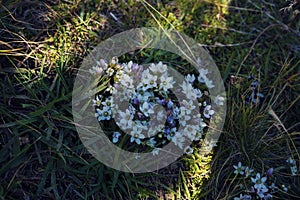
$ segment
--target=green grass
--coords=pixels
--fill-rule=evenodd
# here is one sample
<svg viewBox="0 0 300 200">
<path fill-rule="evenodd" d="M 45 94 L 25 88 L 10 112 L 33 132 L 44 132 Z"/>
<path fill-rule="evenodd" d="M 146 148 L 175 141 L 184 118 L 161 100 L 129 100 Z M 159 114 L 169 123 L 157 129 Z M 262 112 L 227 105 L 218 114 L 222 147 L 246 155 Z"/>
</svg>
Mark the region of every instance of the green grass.
<svg viewBox="0 0 300 200">
<path fill-rule="evenodd" d="M 232 0 L 229 4 L 224 0 L 164 1 L 148 1 L 150 4 L 133 1 L 109 1 L 99 0 L 81 1 L 77 0 L 61 1 L 32 1 L 28 2 L 19 0 L 9 1 L 3 0 L 0 4 L 0 89 L 0 199 L 165 199 L 232 199 L 249 186 L 243 180 L 233 174 L 233 168 L 239 161 L 261 173 L 273 168 L 279 191 L 274 195 L 274 199 L 293 199 L 300 198 L 299 154 L 300 150 L 300 84 L 300 41 L 299 4 L 292 4 L 292 1 L 242 1 Z M 120 172 L 106 167 L 90 155 L 80 141 L 72 120 L 71 100 L 74 79 L 83 59 L 98 43 L 115 34 L 134 27 L 151 26 L 181 31 L 201 43 L 209 51 L 220 70 L 225 83 L 228 99 L 227 103 L 228 111 L 224 128 L 218 145 L 210 155 L 203 155 L 197 151 L 180 159 L 166 168 L 153 173 L 135 174 Z M 265 97 L 260 104 L 246 104 L 251 82 L 246 79 L 251 74 L 259 81 L 259 90 Z M 135 57 L 125 56 L 123 60 L 148 58 L 153 61 L 170 59 L 169 55 L 145 51 L 143 56 Z M 298 171 L 294 177 L 285 162 L 289 157 L 296 159 Z M 289 186 L 288 193 L 282 190 L 281 185 Z"/>
</svg>

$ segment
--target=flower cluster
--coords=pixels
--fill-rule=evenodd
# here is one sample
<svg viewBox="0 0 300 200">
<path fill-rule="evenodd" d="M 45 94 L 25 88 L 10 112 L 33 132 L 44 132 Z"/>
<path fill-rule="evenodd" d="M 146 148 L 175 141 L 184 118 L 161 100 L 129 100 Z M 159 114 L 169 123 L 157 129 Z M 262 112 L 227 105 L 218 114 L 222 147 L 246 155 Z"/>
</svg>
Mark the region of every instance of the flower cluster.
<svg viewBox="0 0 300 200">
<path fill-rule="evenodd" d="M 115 56 L 109 64 L 105 60 L 101 60 L 90 70 L 91 74 L 105 76 L 103 80 L 107 81 L 107 88 L 95 96 L 93 103 L 96 112 L 95 115 L 100 123 L 114 120 L 119 129 L 114 131 L 111 137 L 113 143 L 118 143 L 123 137 L 123 131 L 129 135 L 128 144 L 145 146 L 152 149 L 152 154 L 157 155 L 160 147 L 165 144 L 172 142 L 178 147 L 183 150 L 188 154 L 193 152 L 192 148 L 185 144 L 202 139 L 205 128 L 209 123 L 210 118 L 214 115 L 208 94 L 195 86 L 205 84 L 208 89 L 214 87 L 213 82 L 207 78 L 208 70 L 200 69 L 198 75 L 192 74 L 187 74 L 180 84 L 178 88 L 175 88 L 175 79 L 169 74 L 167 65 L 160 62 L 156 64 L 152 63 L 146 68 L 131 61 L 127 63 L 118 64 L 118 60 Z M 224 97 L 218 96 L 213 101 L 219 105 L 223 105 L 224 101 Z M 176 94 L 179 89 L 185 98 L 178 98 Z"/>
<path fill-rule="evenodd" d="M 297 170 L 296 161 L 290 157 L 288 157 L 290 158 L 285 161 L 288 163 L 288 164 L 290 168 L 292 175 L 296 175 L 297 174 Z"/>
<path fill-rule="evenodd" d="M 246 182 L 247 182 L 252 185 L 251 186 L 251 187 L 245 190 L 243 194 L 242 192 L 239 197 L 235 197 L 234 200 L 249 200 L 253 198 L 251 197 L 262 199 L 270 199 L 274 196 L 272 194 L 278 191 L 278 187 L 275 184 L 273 180 L 273 168 L 271 168 L 263 175 L 260 173 L 255 173 L 254 170 L 246 166 L 243 166 L 241 162 L 237 163 L 239 164 L 233 166 L 235 170 L 233 174 L 239 175 L 243 175 Z"/>
<path fill-rule="evenodd" d="M 251 80 L 252 82 L 251 83 L 250 90 L 251 88 L 251 93 L 247 98 L 247 102 L 250 104 L 254 103 L 255 104 L 260 104 L 262 100 L 264 97 L 264 95 L 263 94 L 259 92 L 259 81 L 257 80 L 252 76 L 249 76 L 247 77 L 249 81 Z"/>
</svg>

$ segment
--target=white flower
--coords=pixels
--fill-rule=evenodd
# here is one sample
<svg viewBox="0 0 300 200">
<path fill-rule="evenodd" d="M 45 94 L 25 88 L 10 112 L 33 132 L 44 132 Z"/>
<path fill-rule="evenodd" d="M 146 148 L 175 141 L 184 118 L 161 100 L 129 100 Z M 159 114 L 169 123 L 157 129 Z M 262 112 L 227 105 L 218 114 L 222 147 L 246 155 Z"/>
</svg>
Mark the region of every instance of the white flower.
<svg viewBox="0 0 300 200">
<path fill-rule="evenodd" d="M 180 107 L 179 121 L 180 125 L 185 126 L 187 121 L 191 119 L 190 115 L 186 114 L 186 110 L 185 107 Z"/>
<path fill-rule="evenodd" d="M 149 114 L 153 114 L 154 113 L 153 106 L 151 106 L 148 102 L 144 102 L 141 106 L 140 104 L 140 109 L 142 113 L 146 116 L 149 116 Z"/>
<path fill-rule="evenodd" d="M 234 174 L 239 174 L 243 175 L 244 173 L 244 171 L 245 167 L 243 166 L 242 165 L 240 161 L 237 166 L 235 165 L 232 166 L 235 168 Z"/>
<path fill-rule="evenodd" d="M 120 81 L 121 85 L 125 87 L 126 88 L 133 88 L 134 86 L 133 87 L 133 82 L 132 78 L 128 75 L 127 74 L 123 74 L 122 79 Z"/>
<path fill-rule="evenodd" d="M 123 65 L 117 64 L 115 65 L 115 69 L 119 71 L 119 70 L 122 71 L 123 67 Z"/>
<path fill-rule="evenodd" d="M 144 119 L 141 120 L 137 119 L 133 122 L 135 122 L 135 125 L 139 127 L 143 132 L 144 135 L 145 131 L 143 130 L 147 130 L 149 123 L 147 120 L 142 120 Z"/>
<path fill-rule="evenodd" d="M 290 157 L 288 157 L 290 158 L 285 161 L 291 165 L 294 165 L 295 164 L 295 160 L 294 160 Z"/>
<path fill-rule="evenodd" d="M 198 141 L 201 140 L 203 131 L 199 130 L 196 132 L 196 134 L 194 140 L 194 141 Z"/>
<path fill-rule="evenodd" d="M 160 77 L 160 82 L 159 89 L 164 89 L 162 90 L 167 91 L 169 89 L 173 88 L 173 84 L 176 82 L 173 81 L 173 77 L 161 76 Z"/>
<path fill-rule="evenodd" d="M 96 61 L 96 66 L 93 66 L 92 69 L 91 69 L 88 71 L 92 74 L 98 73 L 97 74 L 101 75 L 103 72 L 104 71 L 107 69 L 108 65 L 105 60 L 101 59 L 99 60 L 101 61 Z"/>
<path fill-rule="evenodd" d="M 200 89 L 196 88 L 195 88 L 193 92 L 194 92 L 197 98 L 201 98 L 203 95 Z"/>
<path fill-rule="evenodd" d="M 114 56 L 111 61 L 111 65 L 112 64 L 114 65 L 118 63 L 118 58 L 115 56 Z"/>
<path fill-rule="evenodd" d="M 154 63 L 151 64 L 149 68 L 153 73 L 157 75 L 158 74 L 160 73 L 161 74 L 165 73 L 167 70 L 167 65 L 166 65 L 161 62 L 159 62 L 159 63 L 155 65 Z"/>
<path fill-rule="evenodd" d="M 234 200 L 251 200 L 251 196 L 247 195 L 243 195 L 242 192 L 239 197 L 235 197 Z"/>
<path fill-rule="evenodd" d="M 135 92 L 133 89 L 125 88 L 124 89 L 122 85 L 121 87 L 115 90 L 113 90 L 113 96 L 116 100 L 117 99 L 118 102 L 128 101 L 128 99 L 132 98 L 132 97 Z"/>
<path fill-rule="evenodd" d="M 192 125 L 188 125 L 184 127 L 183 134 L 186 136 L 192 141 L 195 139 L 197 133 L 198 127 L 199 126 Z"/>
<path fill-rule="evenodd" d="M 139 83 L 138 87 L 145 87 L 149 84 L 151 80 L 155 79 L 154 77 L 158 78 L 157 77 L 157 76 L 151 74 L 149 70 L 150 69 L 147 69 L 143 71 L 142 74 L 141 82 Z"/>
<path fill-rule="evenodd" d="M 172 115 L 174 119 L 178 119 L 180 111 L 181 110 L 177 107 L 173 107 L 172 111 Z"/>
<path fill-rule="evenodd" d="M 133 124 L 132 118 L 133 120 L 133 116 L 130 112 L 129 109 L 125 109 L 127 110 L 124 112 L 123 112 L 119 110 L 118 113 L 121 119 L 119 123 L 118 123 L 121 127 L 125 129 L 133 127 L 132 126 L 132 122 Z"/>
<path fill-rule="evenodd" d="M 181 86 L 184 94 L 185 94 L 187 99 L 192 99 L 190 100 L 195 99 L 196 99 L 197 95 L 194 93 L 194 89 L 191 84 L 186 81 L 184 81 Z"/>
<path fill-rule="evenodd" d="M 163 120 L 165 117 L 165 111 L 161 110 L 157 112 L 156 115 L 156 119 L 159 121 Z"/>
<path fill-rule="evenodd" d="M 225 98 L 219 95 L 217 95 L 214 99 L 214 103 L 217 105 L 224 105 L 224 102 Z"/>
<path fill-rule="evenodd" d="M 106 73 L 110 76 L 112 76 L 114 72 L 114 69 L 113 68 L 109 68 Z"/>
<path fill-rule="evenodd" d="M 153 157 L 155 155 L 158 155 L 161 148 L 156 148 L 152 150 Z"/>
<path fill-rule="evenodd" d="M 205 81 L 207 78 L 206 74 L 207 75 L 208 74 L 208 70 L 206 69 L 200 68 L 199 71 L 198 82 L 203 83 L 205 83 Z"/>
<path fill-rule="evenodd" d="M 148 131 L 148 137 L 151 137 L 155 135 L 159 132 L 165 127 L 163 126 L 165 125 L 161 124 L 157 126 L 151 126 Z"/>
<path fill-rule="evenodd" d="M 261 187 L 262 184 L 263 186 L 267 179 L 266 177 L 262 177 L 262 179 L 260 173 L 257 173 L 255 178 L 251 178 L 251 180 L 254 184 L 255 182 L 254 188 L 256 188 L 256 189 L 260 187 Z"/>
<path fill-rule="evenodd" d="M 136 94 L 137 94 L 137 98 L 139 101 L 140 102 L 145 102 L 149 100 L 150 98 L 154 96 L 153 92 L 144 91 L 143 89 L 139 89 Z"/>
<path fill-rule="evenodd" d="M 91 70 L 90 68 L 89 71 L 91 74 L 95 74 L 95 73 L 99 75 L 101 75 L 103 72 L 103 68 L 101 68 L 98 66 L 93 66 Z"/>
<path fill-rule="evenodd" d="M 193 152 L 193 148 L 192 148 L 189 146 L 188 146 L 184 149 L 184 153 L 188 154 L 192 154 Z"/>
<path fill-rule="evenodd" d="M 169 134 L 167 134 L 167 138 L 169 141 L 173 139 L 171 138 L 176 134 L 177 128 L 175 127 L 170 130 L 169 128 L 168 128 L 164 130 L 168 133 L 169 131 Z"/>
<path fill-rule="evenodd" d="M 113 134 L 113 138 L 112 142 L 115 143 L 117 143 L 119 139 L 119 138 L 121 135 L 122 134 L 118 132 L 114 132 Z"/>
<path fill-rule="evenodd" d="M 284 191 L 287 192 L 288 190 L 288 188 L 284 185 L 281 186 Z"/>
<path fill-rule="evenodd" d="M 208 88 L 212 88 L 216 86 L 214 85 L 212 80 L 206 79 L 205 78 L 205 83 Z"/>
<path fill-rule="evenodd" d="M 245 177 L 247 177 L 251 175 L 254 170 L 248 167 L 246 167 L 245 170 Z"/>
<path fill-rule="evenodd" d="M 212 117 L 210 116 L 214 114 L 214 110 L 211 110 L 211 105 L 207 105 L 204 109 L 203 113 L 204 115 L 204 117 L 208 118 Z"/>
<path fill-rule="evenodd" d="M 213 147 L 217 146 L 217 141 L 216 141 L 213 139 L 212 138 L 209 142 L 207 139 L 203 139 L 203 144 L 202 142 L 203 150 L 208 153 L 209 153 Z"/>
<path fill-rule="evenodd" d="M 112 112 L 110 108 L 108 107 L 104 107 L 101 109 L 98 108 L 96 109 L 97 113 L 95 113 L 96 118 L 97 116 L 98 121 L 109 120 L 111 119 Z"/>
<path fill-rule="evenodd" d="M 142 133 L 141 135 L 142 130 L 142 128 L 141 130 L 138 126 L 134 126 L 131 132 L 131 136 L 132 135 L 130 139 L 130 142 L 134 142 L 134 141 L 138 144 L 142 143 L 141 142 L 140 138 L 141 139 L 144 139 L 145 137 Z"/>
<path fill-rule="evenodd" d="M 257 190 L 256 194 L 257 192 L 257 194 L 260 198 L 264 198 L 265 197 L 265 193 L 268 192 L 268 188 L 263 184 L 259 184 L 256 188 Z"/>
<path fill-rule="evenodd" d="M 149 147 L 154 147 L 157 142 L 156 143 L 155 138 L 151 137 L 153 138 L 149 138 L 151 139 L 147 141 L 147 145 L 151 146 Z"/>
<path fill-rule="evenodd" d="M 201 58 L 199 56 L 196 61 L 199 66 L 201 66 L 203 64 Z"/>
<path fill-rule="evenodd" d="M 297 174 L 297 170 L 296 161 L 290 157 L 288 157 L 290 158 L 285 161 L 290 165 L 290 168 L 292 175 L 296 175 Z"/>
<path fill-rule="evenodd" d="M 106 98 L 108 99 L 104 99 L 106 100 L 101 102 L 101 103 L 103 106 L 111 108 L 115 106 L 114 105 L 113 101 L 111 97 Z"/>
<path fill-rule="evenodd" d="M 172 143 L 173 141 L 175 145 L 176 145 L 181 149 L 183 149 L 183 143 L 185 140 L 184 136 L 182 134 L 179 133 L 175 134 L 172 138 Z"/>
<path fill-rule="evenodd" d="M 268 199 L 272 199 L 273 197 L 273 195 L 269 193 L 268 193 L 264 195 L 264 199 L 267 200 Z"/>
<path fill-rule="evenodd" d="M 193 102 L 192 100 L 186 101 L 188 100 L 183 100 L 182 103 L 184 106 L 186 115 L 187 114 L 191 114 L 191 113 L 196 107 Z"/>
<path fill-rule="evenodd" d="M 149 68 L 153 73 L 157 75 L 159 73 L 159 69 L 158 65 L 157 65 L 153 63 L 152 62 Z"/>
<path fill-rule="evenodd" d="M 134 115 L 136 111 L 135 107 L 131 104 L 129 104 L 128 109 L 132 115 Z"/>
<path fill-rule="evenodd" d="M 190 75 L 189 73 L 185 78 L 185 80 L 191 84 L 193 84 L 194 80 L 195 82 L 195 78 L 194 74 Z"/>
<path fill-rule="evenodd" d="M 127 64 L 130 69 L 132 68 L 133 62 L 134 61 L 129 61 L 128 64 Z"/>
<path fill-rule="evenodd" d="M 208 70 L 206 69 L 201 69 L 203 68 L 199 69 L 199 73 L 198 80 L 199 83 L 205 83 L 208 88 L 212 88 L 216 86 L 213 85 L 213 81 L 211 80 L 209 80 L 208 76 L 207 78 Z"/>
<path fill-rule="evenodd" d="M 106 70 L 108 66 L 107 62 L 103 59 L 99 59 L 101 60 L 96 62 L 99 67 L 103 68 L 103 70 Z"/>
<path fill-rule="evenodd" d="M 147 69 L 143 71 L 142 76 L 142 80 L 140 84 L 139 83 L 138 87 L 145 87 L 146 89 L 153 88 L 157 86 L 157 76 L 155 75 L 150 74 L 149 69 Z"/>
<path fill-rule="evenodd" d="M 117 79 L 116 82 L 118 82 L 123 78 L 124 72 L 123 70 L 120 70 L 116 72 L 115 77 Z"/>
<path fill-rule="evenodd" d="M 96 95 L 96 99 L 93 99 L 93 106 L 100 106 L 101 105 L 102 95 Z"/>
<path fill-rule="evenodd" d="M 133 62 L 132 61 L 128 62 L 126 65 L 126 63 L 122 63 L 123 69 L 126 74 L 130 74 L 132 70 L 132 68 Z"/>
<path fill-rule="evenodd" d="M 116 89 L 112 86 L 111 85 L 104 91 L 107 91 L 111 93 L 112 95 Z"/>
<path fill-rule="evenodd" d="M 268 187 L 272 190 L 279 188 L 276 186 L 274 182 Z"/>
<path fill-rule="evenodd" d="M 201 129 L 207 126 L 207 124 L 202 120 L 204 119 L 200 118 L 200 122 L 198 123 L 200 123 L 200 127 Z"/>
<path fill-rule="evenodd" d="M 292 166 L 291 165 L 290 169 L 293 176 L 295 176 L 297 173 L 297 169 L 296 165 Z"/>
</svg>

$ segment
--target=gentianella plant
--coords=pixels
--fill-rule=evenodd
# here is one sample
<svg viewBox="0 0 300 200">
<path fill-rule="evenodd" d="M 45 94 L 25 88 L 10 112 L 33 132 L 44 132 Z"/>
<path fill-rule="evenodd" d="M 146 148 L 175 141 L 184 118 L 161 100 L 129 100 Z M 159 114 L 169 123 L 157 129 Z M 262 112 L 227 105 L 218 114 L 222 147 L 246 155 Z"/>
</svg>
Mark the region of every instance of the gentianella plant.
<svg viewBox="0 0 300 200">
<path fill-rule="evenodd" d="M 263 199 L 265 200 L 269 199 L 273 199 L 274 195 L 275 194 L 279 192 L 288 192 L 288 187 L 285 185 L 277 185 L 276 181 L 276 177 L 273 176 L 274 169 L 272 168 L 269 169 L 264 173 L 257 172 L 253 169 L 247 166 L 243 166 L 241 162 L 240 161 L 237 165 L 233 165 L 234 171 L 234 175 L 235 173 L 237 178 L 238 177 L 242 178 L 245 185 L 242 192 L 236 197 L 234 197 L 234 200 L 240 200 Z M 291 165 L 292 165 L 291 169 L 292 175 L 296 175 L 297 170 L 294 168 L 296 168 L 295 161 L 290 157 L 286 162 Z"/>
<path fill-rule="evenodd" d="M 119 63 L 117 57 L 113 57 L 110 63 L 102 59 L 90 70 L 91 74 L 101 76 L 99 85 L 105 85 L 100 92 L 96 94 L 92 104 L 95 108 L 95 116 L 107 135 L 113 143 L 129 151 L 136 152 L 151 152 L 154 156 L 158 155 L 164 145 L 169 143 L 173 143 L 187 154 L 193 153 L 193 148 L 189 145 L 194 141 L 198 141 L 202 140 L 208 127 L 210 119 L 215 113 L 211 106 L 208 89 L 214 87 L 213 82 L 207 78 L 208 70 L 202 69 L 195 73 L 190 73 L 183 76 L 182 82 L 178 83 L 174 80 L 169 67 L 161 62 L 156 63 L 152 63 L 147 67 L 138 64 L 131 61 L 127 63 Z M 214 98 L 214 102 L 219 105 L 223 105 L 224 98 L 220 96 Z M 180 92 L 185 98 L 178 98 L 177 93 Z"/>
<path fill-rule="evenodd" d="M 209 153 L 218 141 L 221 134 L 226 114 L 226 106 L 224 102 L 226 94 L 222 78 L 218 69 L 210 55 L 196 41 L 181 33 L 174 31 L 143 27 L 129 30 L 115 35 L 102 42 L 84 59 L 75 79 L 72 96 L 72 112 L 75 126 L 82 142 L 89 152 L 98 160 L 107 166 L 117 170 L 133 173 L 139 173 L 152 172 L 167 166 L 175 161 L 185 153 L 192 153 L 193 142 L 197 141 L 197 152 L 204 154 Z M 179 56 L 175 60 L 183 58 L 185 67 L 178 65 L 181 61 L 170 65 L 170 61 L 164 62 L 147 63 L 148 57 L 143 63 L 135 62 L 119 62 L 117 58 L 129 53 L 143 50 L 148 49 L 166 52 Z"/>
</svg>

